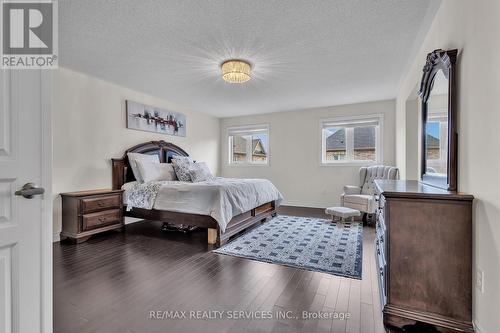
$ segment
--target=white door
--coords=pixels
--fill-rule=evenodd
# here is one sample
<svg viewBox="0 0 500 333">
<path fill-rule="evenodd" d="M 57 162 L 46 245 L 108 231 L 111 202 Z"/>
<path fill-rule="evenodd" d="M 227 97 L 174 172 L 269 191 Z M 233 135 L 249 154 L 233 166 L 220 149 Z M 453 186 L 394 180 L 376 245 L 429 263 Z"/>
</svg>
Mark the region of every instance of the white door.
<svg viewBox="0 0 500 333">
<path fill-rule="evenodd" d="M 49 72 L 31 70 L 0 70 L 0 333 L 48 333 L 52 331 L 52 257 L 51 192 L 51 145 L 50 107 L 51 83 Z M 45 194 L 26 198 L 15 193 L 27 183 L 34 183 L 39 187 L 45 188 Z M 34 192 L 24 191 L 25 196 Z"/>
</svg>

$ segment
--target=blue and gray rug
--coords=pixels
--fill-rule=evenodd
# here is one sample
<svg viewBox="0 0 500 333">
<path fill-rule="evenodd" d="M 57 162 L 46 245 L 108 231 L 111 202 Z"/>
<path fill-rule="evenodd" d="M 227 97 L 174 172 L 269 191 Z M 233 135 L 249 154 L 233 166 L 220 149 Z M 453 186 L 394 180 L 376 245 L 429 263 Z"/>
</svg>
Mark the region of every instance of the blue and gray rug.
<svg viewBox="0 0 500 333">
<path fill-rule="evenodd" d="M 325 219 L 290 216 L 278 216 L 220 248 L 212 252 L 252 259 L 265 262 L 279 264 L 353 278 L 361 279 L 362 265 L 362 234 L 363 228 L 361 222 L 335 222 Z"/>
</svg>

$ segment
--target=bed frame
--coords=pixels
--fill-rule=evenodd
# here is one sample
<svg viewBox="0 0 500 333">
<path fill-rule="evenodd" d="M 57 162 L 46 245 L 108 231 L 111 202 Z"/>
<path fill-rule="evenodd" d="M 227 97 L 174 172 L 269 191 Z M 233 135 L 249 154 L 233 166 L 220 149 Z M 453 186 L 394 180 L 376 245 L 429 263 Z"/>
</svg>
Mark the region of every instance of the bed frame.
<svg viewBox="0 0 500 333">
<path fill-rule="evenodd" d="M 211 216 L 176 212 L 152 209 L 151 210 L 145 209 L 135 208 L 128 212 L 124 206 L 124 216 L 164 222 L 176 224 L 191 225 L 207 229 L 208 239 L 208 244 L 219 246 L 223 245 L 233 236 L 243 231 L 248 228 L 266 221 L 268 218 L 276 216 L 276 206 L 275 201 L 272 201 L 239 215 L 233 217 L 226 227 L 226 231 L 222 233 L 217 222 Z M 161 163 L 170 163 L 173 156 L 189 156 L 183 149 L 173 144 L 162 141 L 151 141 L 137 145 L 126 150 L 122 158 L 112 159 L 112 185 L 114 190 L 121 189 L 124 183 L 134 181 L 135 179 L 127 157 L 128 152 L 154 155 L 158 155 Z"/>
</svg>

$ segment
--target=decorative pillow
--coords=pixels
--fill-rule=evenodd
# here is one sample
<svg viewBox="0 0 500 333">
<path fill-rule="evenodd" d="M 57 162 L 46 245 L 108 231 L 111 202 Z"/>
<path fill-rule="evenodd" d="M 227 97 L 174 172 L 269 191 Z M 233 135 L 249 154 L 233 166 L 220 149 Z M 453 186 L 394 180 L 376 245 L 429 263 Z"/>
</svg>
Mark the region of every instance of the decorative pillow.
<svg viewBox="0 0 500 333">
<path fill-rule="evenodd" d="M 190 169 L 189 168 L 189 172 L 192 182 L 199 182 L 212 180 L 215 178 L 208 167 L 205 162 L 200 162 L 198 163 L 193 163 Z"/>
<path fill-rule="evenodd" d="M 138 160 L 136 162 L 139 168 L 140 173 L 143 180 L 143 182 L 158 181 L 172 181 L 177 180 L 177 178 L 174 170 L 172 164 L 164 163 L 153 163 L 146 161 Z"/>
<path fill-rule="evenodd" d="M 129 159 L 129 163 L 132 169 L 133 174 L 137 181 L 142 183 L 143 181 L 137 162 L 138 160 L 145 161 L 152 163 L 156 163 L 158 164 L 160 163 L 159 156 L 155 154 L 155 155 L 142 154 L 138 153 L 127 153 L 128 159 Z"/>
<path fill-rule="evenodd" d="M 172 156 L 172 164 L 176 175 L 179 180 L 182 181 L 190 182 L 191 181 L 191 177 L 189 171 L 189 170 L 194 163 L 192 159 L 189 157 L 178 156 L 174 156 L 173 158 Z"/>
</svg>

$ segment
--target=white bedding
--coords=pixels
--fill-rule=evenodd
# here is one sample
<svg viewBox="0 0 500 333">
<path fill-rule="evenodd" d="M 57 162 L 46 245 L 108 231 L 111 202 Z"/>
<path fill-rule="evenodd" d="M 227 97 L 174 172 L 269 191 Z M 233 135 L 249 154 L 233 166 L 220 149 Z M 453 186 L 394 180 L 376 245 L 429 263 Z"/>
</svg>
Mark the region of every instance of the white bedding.
<svg viewBox="0 0 500 333">
<path fill-rule="evenodd" d="M 209 215 L 217 221 L 223 233 L 229 221 L 235 216 L 271 201 L 275 201 L 278 206 L 283 198 L 281 194 L 269 180 L 261 179 L 238 179 L 217 177 L 213 180 L 195 183 L 175 181 L 154 181 L 147 183 L 132 182 L 123 185 L 124 192 L 124 202 L 128 209 L 135 207 L 139 208 L 163 210 L 204 215 Z"/>
</svg>

